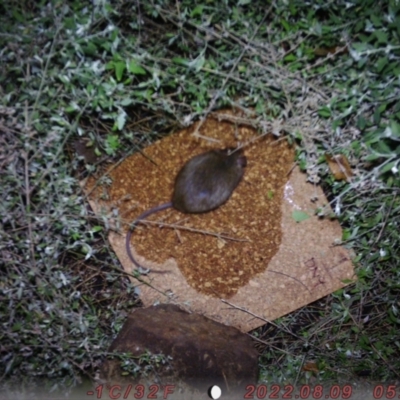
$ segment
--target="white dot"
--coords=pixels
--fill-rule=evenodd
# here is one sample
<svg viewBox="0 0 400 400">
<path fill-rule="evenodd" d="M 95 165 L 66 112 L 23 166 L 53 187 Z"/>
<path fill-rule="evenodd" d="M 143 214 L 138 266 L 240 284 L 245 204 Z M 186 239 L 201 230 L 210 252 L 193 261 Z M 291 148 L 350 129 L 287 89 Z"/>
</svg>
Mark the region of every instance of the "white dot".
<svg viewBox="0 0 400 400">
<path fill-rule="evenodd" d="M 221 388 L 219 386 L 215 385 L 209 389 L 209 394 L 211 399 L 216 400 L 220 398 L 222 393 Z"/>
</svg>

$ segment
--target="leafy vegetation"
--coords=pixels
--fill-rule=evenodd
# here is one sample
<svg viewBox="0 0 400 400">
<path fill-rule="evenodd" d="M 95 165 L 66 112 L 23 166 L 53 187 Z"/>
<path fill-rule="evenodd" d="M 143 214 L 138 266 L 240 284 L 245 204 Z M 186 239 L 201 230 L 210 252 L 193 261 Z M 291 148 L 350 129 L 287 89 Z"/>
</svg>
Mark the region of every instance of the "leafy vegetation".
<svg viewBox="0 0 400 400">
<path fill-rule="evenodd" d="M 399 378 L 400 364 L 400 258 L 400 200 L 399 196 L 400 126 L 400 4 L 396 1 L 298 1 L 252 2 L 245 0 L 206 1 L 201 4 L 187 0 L 176 2 L 166 0 L 85 2 L 52 0 L 27 3 L 5 1 L 0 7 L 0 123 L 1 203 L 0 249 L 2 262 L 0 290 L 1 362 L 0 376 L 12 385 L 45 379 L 50 388 L 70 387 L 80 382 L 82 374 L 93 376 L 112 339 L 121 326 L 128 311 L 137 304 L 135 289 L 118 270 L 120 264 L 110 249 L 106 237 L 109 226 L 107 218 L 99 220 L 88 209 L 78 182 L 101 165 L 118 160 L 134 151 L 220 107 L 233 106 L 256 111 L 258 130 L 286 136 L 298 146 L 297 161 L 311 182 L 322 185 L 344 230 L 343 241 L 356 255 L 358 282 L 290 315 L 253 333 L 267 344 L 260 359 L 262 381 L 280 383 L 339 382 L 360 379 L 389 382 Z M 325 153 L 346 155 L 355 174 L 350 182 L 334 181 L 325 161 Z M 304 368 L 312 361 L 314 368 Z"/>
</svg>

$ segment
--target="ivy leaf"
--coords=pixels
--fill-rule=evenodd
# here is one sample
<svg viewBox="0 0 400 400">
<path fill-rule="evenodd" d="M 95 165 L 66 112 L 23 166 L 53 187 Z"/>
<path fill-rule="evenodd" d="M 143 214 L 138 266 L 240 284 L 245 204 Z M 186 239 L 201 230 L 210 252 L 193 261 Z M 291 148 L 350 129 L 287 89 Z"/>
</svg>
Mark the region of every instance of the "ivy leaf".
<svg viewBox="0 0 400 400">
<path fill-rule="evenodd" d="M 117 126 L 118 130 L 122 130 L 125 125 L 126 119 L 126 114 L 125 112 L 121 112 L 118 114 L 117 121 Z"/>
<path fill-rule="evenodd" d="M 111 154 L 117 150 L 120 144 L 118 135 L 112 135 L 110 134 L 108 135 L 106 140 L 108 145 L 108 149 L 106 149 L 107 154 Z"/>
<path fill-rule="evenodd" d="M 400 138 L 400 124 L 393 120 L 391 120 L 390 123 L 390 133 L 389 137 L 390 137 L 395 140 Z"/>
<path fill-rule="evenodd" d="M 120 81 L 122 79 L 123 73 L 126 67 L 125 63 L 121 61 L 117 61 L 119 62 L 114 62 L 114 68 L 117 80 L 118 81 Z"/>
<path fill-rule="evenodd" d="M 384 174 L 385 173 L 393 169 L 394 167 L 397 168 L 397 163 L 399 162 L 395 161 L 392 161 L 394 162 L 391 162 L 385 165 L 380 169 L 380 173 Z"/>
<path fill-rule="evenodd" d="M 388 63 L 388 58 L 386 57 L 381 57 L 376 63 L 376 69 L 378 73 L 382 72 L 382 71 L 386 66 Z"/>
<path fill-rule="evenodd" d="M 130 72 L 136 75 L 144 75 L 146 74 L 146 70 L 139 65 L 133 60 L 132 59 L 129 63 L 128 68 L 129 72 Z"/>
<path fill-rule="evenodd" d="M 197 6 L 193 9 L 193 10 L 190 15 L 192 16 L 190 17 L 195 17 L 197 15 L 202 15 L 204 7 L 204 5 L 199 5 Z"/>
<path fill-rule="evenodd" d="M 292 217 L 297 223 L 301 222 L 310 218 L 310 216 L 305 212 L 298 210 L 294 210 L 292 213 Z"/>
<path fill-rule="evenodd" d="M 321 117 L 326 118 L 330 117 L 331 115 L 331 111 L 328 107 L 324 106 L 322 107 L 318 110 L 318 113 Z"/>
<path fill-rule="evenodd" d="M 379 43 L 383 43 L 384 44 L 388 43 L 389 39 L 388 38 L 388 34 L 385 32 L 381 30 L 377 30 L 376 32 L 375 30 L 375 35 L 377 38 Z"/>
<path fill-rule="evenodd" d="M 175 57 L 171 60 L 175 63 L 178 64 L 185 66 L 188 66 L 189 62 L 188 60 L 180 57 Z"/>
<path fill-rule="evenodd" d="M 199 72 L 203 66 L 205 62 L 205 57 L 202 55 L 201 55 L 194 60 L 189 63 L 188 62 L 188 67 L 195 70 L 197 72 Z"/>
</svg>

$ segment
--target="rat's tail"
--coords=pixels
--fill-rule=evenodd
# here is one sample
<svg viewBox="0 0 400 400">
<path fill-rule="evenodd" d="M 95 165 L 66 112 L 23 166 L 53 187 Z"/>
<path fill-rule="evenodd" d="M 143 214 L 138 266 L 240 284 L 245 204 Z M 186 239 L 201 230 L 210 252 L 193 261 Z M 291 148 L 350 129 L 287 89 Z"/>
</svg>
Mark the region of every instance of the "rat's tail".
<svg viewBox="0 0 400 400">
<path fill-rule="evenodd" d="M 165 209 L 172 207 L 172 202 L 168 202 L 160 205 L 144 212 L 134 221 L 132 225 L 129 229 L 126 235 L 126 250 L 129 257 L 133 264 L 137 267 L 138 271 L 142 274 L 147 274 L 150 272 L 164 273 L 168 271 L 157 271 L 143 268 L 134 257 L 131 251 L 130 244 L 131 238 L 134 231 L 138 223 L 139 223 L 144 219 L 152 214 Z"/>
</svg>

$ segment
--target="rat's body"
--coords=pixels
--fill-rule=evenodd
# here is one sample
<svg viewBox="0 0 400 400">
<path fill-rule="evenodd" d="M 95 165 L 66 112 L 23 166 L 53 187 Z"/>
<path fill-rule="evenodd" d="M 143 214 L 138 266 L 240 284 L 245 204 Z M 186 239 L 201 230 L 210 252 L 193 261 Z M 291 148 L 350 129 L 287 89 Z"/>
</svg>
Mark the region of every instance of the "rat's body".
<svg viewBox="0 0 400 400">
<path fill-rule="evenodd" d="M 241 150 L 230 154 L 233 149 L 224 149 L 222 150 L 212 150 L 196 156 L 189 160 L 182 168 L 177 175 L 174 186 L 174 190 L 171 202 L 165 203 L 150 209 L 141 214 L 135 221 L 132 228 L 128 232 L 126 238 L 126 248 L 129 258 L 142 272 L 142 268 L 132 255 L 130 248 L 130 240 L 136 224 L 150 215 L 156 212 L 172 207 L 184 213 L 201 213 L 210 211 L 218 207 L 227 201 L 243 176 L 246 163 L 246 158 Z M 153 271 L 151 272 L 163 272 L 165 271 Z"/>
</svg>

